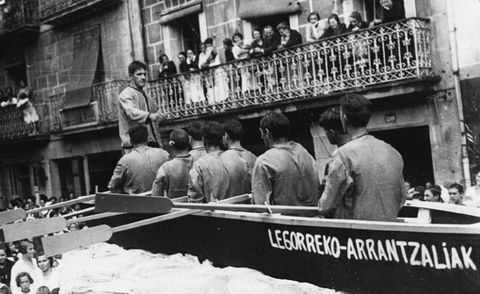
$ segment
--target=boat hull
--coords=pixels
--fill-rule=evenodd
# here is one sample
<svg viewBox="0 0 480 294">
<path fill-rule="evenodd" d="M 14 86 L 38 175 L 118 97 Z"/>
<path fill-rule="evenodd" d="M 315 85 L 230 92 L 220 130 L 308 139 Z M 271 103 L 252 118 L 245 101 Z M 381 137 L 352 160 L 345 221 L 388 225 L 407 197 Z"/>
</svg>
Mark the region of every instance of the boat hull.
<svg viewBox="0 0 480 294">
<path fill-rule="evenodd" d="M 261 215 L 248 213 L 204 212 L 116 233 L 110 241 L 123 247 L 144 249 L 156 253 L 188 253 L 196 256 L 202 261 L 208 259 L 216 266 L 223 267 L 229 266 L 254 268 L 273 277 L 311 283 L 323 287 L 346 291 L 358 291 L 362 293 L 477 293 L 480 288 L 480 235 L 477 227 L 470 225 L 460 227 L 433 225 L 433 229 L 423 225 L 399 224 L 395 223 L 342 221 Z M 147 216 L 145 215 L 122 215 L 101 221 L 115 227 Z"/>
</svg>

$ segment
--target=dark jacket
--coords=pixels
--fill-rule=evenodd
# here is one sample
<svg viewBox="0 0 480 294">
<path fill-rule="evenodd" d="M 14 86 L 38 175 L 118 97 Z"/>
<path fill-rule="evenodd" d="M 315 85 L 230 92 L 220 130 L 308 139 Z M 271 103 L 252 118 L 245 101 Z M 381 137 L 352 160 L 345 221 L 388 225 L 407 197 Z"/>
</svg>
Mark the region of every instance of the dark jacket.
<svg viewBox="0 0 480 294">
<path fill-rule="evenodd" d="M 275 33 L 274 33 L 271 38 L 264 38 L 263 43 L 264 54 L 267 55 L 271 54 L 273 51 L 277 50 L 277 49 L 280 44 L 280 37 Z"/>
<path fill-rule="evenodd" d="M 225 58 L 226 62 L 228 62 L 234 60 L 235 60 L 235 58 L 232 52 L 232 50 L 233 49 L 229 48 L 225 50 Z"/>
<path fill-rule="evenodd" d="M 188 64 L 186 62 L 182 62 L 182 64 L 181 62 L 179 66 L 180 72 L 180 73 L 184 73 L 189 71 Z"/>
<path fill-rule="evenodd" d="M 159 73 L 159 77 L 167 77 L 173 75 L 177 73 L 177 70 L 175 65 L 173 61 L 169 61 L 166 65 L 161 64 L 160 66 L 163 67 L 163 71 Z"/>
<path fill-rule="evenodd" d="M 333 36 L 342 34 L 346 32 L 347 32 L 347 28 L 346 28 L 345 24 L 341 23 L 340 25 L 339 23 L 336 29 L 332 29 L 331 27 L 328 28 L 322 36 L 321 38 L 328 38 Z"/>
<path fill-rule="evenodd" d="M 382 19 L 382 23 L 386 23 L 395 21 L 400 20 L 405 18 L 405 11 L 403 1 L 399 0 L 393 0 L 393 5 L 391 9 L 390 10 L 384 9 L 382 6 L 380 12 L 382 16 L 381 19 Z"/>
<path fill-rule="evenodd" d="M 294 30 L 290 30 L 290 34 L 289 38 L 287 42 L 284 46 L 284 48 L 286 48 L 301 44 L 302 42 L 302 36 L 298 31 Z"/>
</svg>

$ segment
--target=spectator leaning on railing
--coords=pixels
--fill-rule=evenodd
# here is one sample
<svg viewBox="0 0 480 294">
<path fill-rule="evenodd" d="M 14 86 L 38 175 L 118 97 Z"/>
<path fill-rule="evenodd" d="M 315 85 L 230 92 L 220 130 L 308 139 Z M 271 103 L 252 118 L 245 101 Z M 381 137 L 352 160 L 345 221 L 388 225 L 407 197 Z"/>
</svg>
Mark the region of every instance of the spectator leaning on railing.
<svg viewBox="0 0 480 294">
<path fill-rule="evenodd" d="M 301 34 L 297 31 L 296 30 L 292 30 L 289 25 L 285 22 L 281 22 L 281 23 L 277 25 L 277 29 L 281 37 L 280 38 L 280 44 L 277 49 L 282 49 L 291 47 L 302 43 L 302 38 Z"/>
</svg>

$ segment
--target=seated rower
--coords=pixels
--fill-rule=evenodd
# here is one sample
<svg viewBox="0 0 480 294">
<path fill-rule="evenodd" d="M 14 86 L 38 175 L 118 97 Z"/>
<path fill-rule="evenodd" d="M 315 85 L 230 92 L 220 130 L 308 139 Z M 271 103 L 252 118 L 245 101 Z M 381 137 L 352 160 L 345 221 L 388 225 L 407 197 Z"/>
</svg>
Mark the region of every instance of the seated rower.
<svg viewBox="0 0 480 294">
<path fill-rule="evenodd" d="M 164 163 L 158 170 L 157 175 L 153 184 L 152 191 L 152 196 L 166 196 L 170 198 L 175 198 L 185 196 L 187 195 L 188 187 L 188 179 L 190 170 L 193 164 L 193 159 L 189 152 L 189 143 L 190 141 L 188 133 L 182 129 L 176 129 L 171 132 L 169 145 L 172 146 L 175 157 L 171 160 Z"/>
<path fill-rule="evenodd" d="M 204 124 L 202 131 L 202 136 L 207 154 L 195 161 L 189 175 L 189 181 L 188 194 L 190 202 L 208 202 L 220 200 L 241 194 L 247 193 L 251 190 L 250 181 L 247 164 L 242 158 L 235 154 L 224 154 L 222 147 L 222 141 L 225 131 L 222 125 L 217 122 L 209 122 Z"/>
<path fill-rule="evenodd" d="M 349 94 L 340 99 L 340 118 L 345 130 L 351 137 L 350 141 L 336 150 L 329 165 L 329 171 L 327 176 L 325 189 L 319 202 L 319 211 L 322 216 L 349 219 L 375 220 L 382 221 L 395 221 L 399 211 L 405 200 L 406 194 L 402 171 L 404 166 L 402 156 L 390 145 L 368 134 L 366 127 L 371 117 L 371 101 L 359 94 Z"/>
<path fill-rule="evenodd" d="M 108 186 L 111 192 L 116 193 L 136 194 L 149 191 L 151 188 L 157 172 L 160 166 L 169 159 L 169 154 L 165 150 L 158 148 L 147 147 L 148 132 L 146 125 L 138 125 L 131 128 L 128 132 L 131 144 L 133 144 L 133 150 L 123 156 L 118 162 Z"/>
<path fill-rule="evenodd" d="M 317 168 L 315 160 L 302 145 L 288 139 L 290 128 L 290 121 L 285 115 L 273 112 L 264 116 L 260 122 L 260 130 L 262 138 L 268 150 L 258 158 L 253 169 L 252 178 L 252 189 L 253 199 L 256 204 L 265 204 L 307 206 L 314 206 L 318 202 L 319 196 L 319 181 Z"/>
</svg>

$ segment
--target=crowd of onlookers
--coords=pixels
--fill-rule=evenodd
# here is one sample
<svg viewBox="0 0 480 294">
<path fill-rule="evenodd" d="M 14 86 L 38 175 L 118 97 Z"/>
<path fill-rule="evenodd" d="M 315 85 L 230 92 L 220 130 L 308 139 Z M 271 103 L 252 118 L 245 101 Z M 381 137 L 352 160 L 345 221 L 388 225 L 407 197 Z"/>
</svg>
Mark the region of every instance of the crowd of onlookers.
<svg viewBox="0 0 480 294">
<path fill-rule="evenodd" d="M 0 294 L 23 293 L 42 294 L 59 293 L 59 273 L 61 261 L 61 256 L 51 257 L 45 256 L 39 238 L 30 239 L 7 243 L 0 242 Z M 21 198 L 15 195 L 9 202 L 7 208 L 8 210 L 20 208 L 24 209 L 27 213 L 26 221 L 49 217 L 62 216 L 66 216 L 82 209 L 81 204 L 76 204 L 52 209 L 48 209 L 49 206 L 58 202 L 62 202 L 75 199 L 74 193 L 69 193 L 67 197 L 60 197 L 58 200 L 55 196 L 49 198 L 43 194 Z M 77 230 L 83 227 L 82 223 L 75 222 L 68 225 L 64 232 Z M 28 210 L 45 207 L 45 210 L 35 213 L 28 213 Z"/>
<path fill-rule="evenodd" d="M 357 11 L 353 11 L 348 17 L 348 28 L 343 22 L 337 14 L 332 14 L 326 19 L 320 19 L 320 14 L 316 11 L 309 13 L 305 36 L 302 36 L 297 30 L 291 29 L 287 22 L 281 22 L 275 27 L 268 25 L 262 28 L 254 28 L 252 31 L 252 41 L 249 43 L 245 43 L 243 34 L 237 31 L 233 33 L 232 37 L 223 40 L 224 52 L 224 61 L 229 62 L 235 60 L 241 60 L 249 58 L 257 58 L 262 56 L 271 54 L 273 51 L 291 47 L 301 44 L 305 40 L 308 42 L 313 42 L 345 33 L 353 32 L 362 29 L 370 27 L 383 23 L 387 23 L 405 18 L 405 12 L 402 0 L 380 0 L 381 7 L 377 17 L 369 24 L 365 22 L 361 14 Z M 178 53 L 178 70 L 182 73 L 210 67 L 216 65 L 220 64 L 220 59 L 215 48 L 214 38 L 207 38 L 204 42 L 200 43 L 198 54 L 191 47 L 185 51 Z M 159 77 L 162 78 L 177 74 L 177 67 L 173 61 L 165 54 L 161 54 L 159 58 L 160 65 L 159 70 Z"/>
<path fill-rule="evenodd" d="M 405 183 L 407 194 L 407 200 L 415 200 L 431 202 L 448 203 L 452 204 L 476 207 L 480 205 L 480 171 L 476 176 L 476 184 L 465 189 L 463 185 L 459 183 L 452 183 L 447 186 L 437 185 L 431 182 L 427 182 L 423 185 L 412 187 L 410 182 L 406 181 Z"/>
<path fill-rule="evenodd" d="M 31 240 L 20 240 L 22 241 L 9 243 L 0 242 L 0 294 L 21 294 L 25 293 L 42 294 L 59 293 L 59 277 L 58 273 L 60 266 L 61 260 L 51 257 L 47 257 L 37 244 Z"/>
</svg>

